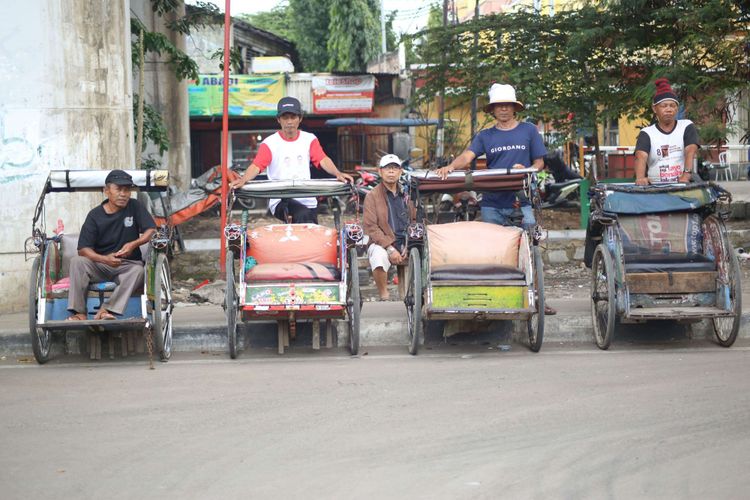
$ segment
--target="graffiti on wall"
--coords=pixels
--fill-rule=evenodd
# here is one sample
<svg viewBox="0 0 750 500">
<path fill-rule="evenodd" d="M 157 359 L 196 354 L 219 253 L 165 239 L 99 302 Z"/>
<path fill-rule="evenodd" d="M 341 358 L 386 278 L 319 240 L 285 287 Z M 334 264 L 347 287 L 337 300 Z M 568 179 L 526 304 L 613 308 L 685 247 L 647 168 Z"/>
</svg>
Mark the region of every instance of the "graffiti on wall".
<svg viewBox="0 0 750 500">
<path fill-rule="evenodd" d="M 4 184 L 28 177 L 36 173 L 32 170 L 28 170 L 33 164 L 37 156 L 37 152 L 33 145 L 24 138 L 11 135 L 6 133 L 4 121 L 4 116 L 0 115 L 0 184 Z"/>
</svg>

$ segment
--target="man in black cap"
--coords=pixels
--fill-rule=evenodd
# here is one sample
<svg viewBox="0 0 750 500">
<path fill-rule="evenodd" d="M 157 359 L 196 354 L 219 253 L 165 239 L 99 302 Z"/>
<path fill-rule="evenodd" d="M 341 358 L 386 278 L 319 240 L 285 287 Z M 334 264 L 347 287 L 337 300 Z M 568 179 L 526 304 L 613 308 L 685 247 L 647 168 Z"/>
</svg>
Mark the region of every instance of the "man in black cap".
<svg viewBox="0 0 750 500">
<path fill-rule="evenodd" d="M 113 170 L 107 175 L 103 192 L 107 199 L 89 212 L 81 229 L 78 244 L 78 256 L 72 257 L 70 265 L 70 283 L 68 308 L 72 313 L 68 320 L 87 320 L 86 298 L 88 285 L 92 282 L 112 281 L 118 284 L 108 300 L 100 309 L 94 319 L 115 319 L 115 314 L 120 315 L 124 312 L 128 299 L 138 289 L 143 287 L 144 267 L 139 247 L 150 240 L 156 226 L 152 217 L 138 201 L 130 197 L 133 186 L 132 176 L 121 170 Z"/>
<path fill-rule="evenodd" d="M 230 183 L 230 187 L 236 189 L 253 179 L 261 172 L 266 171 L 269 180 L 303 180 L 310 179 L 310 162 L 343 182 L 353 182 L 352 176 L 339 171 L 333 162 L 324 152 L 317 138 L 313 134 L 298 130 L 303 116 L 300 102 L 295 97 L 284 97 L 277 104 L 277 120 L 281 128 L 279 132 L 268 137 L 262 142 L 254 159 L 242 177 Z M 286 222 L 289 215 L 294 223 L 317 223 L 317 202 L 315 198 L 282 199 L 269 199 L 269 211 L 277 218 Z"/>
<path fill-rule="evenodd" d="M 699 146 L 698 132 L 692 121 L 684 119 L 677 119 L 679 104 L 677 96 L 666 78 L 660 78 L 655 81 L 656 90 L 652 103 L 652 109 L 656 117 L 656 123 L 642 129 L 637 138 L 635 149 L 635 176 L 637 185 L 647 185 L 653 183 L 689 182 L 692 176 L 693 162 Z"/>
</svg>

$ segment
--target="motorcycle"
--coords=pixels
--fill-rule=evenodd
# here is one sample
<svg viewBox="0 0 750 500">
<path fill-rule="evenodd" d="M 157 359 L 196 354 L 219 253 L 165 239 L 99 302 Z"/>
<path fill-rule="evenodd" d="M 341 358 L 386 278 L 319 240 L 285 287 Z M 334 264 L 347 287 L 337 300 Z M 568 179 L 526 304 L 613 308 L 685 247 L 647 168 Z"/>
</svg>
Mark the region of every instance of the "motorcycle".
<svg viewBox="0 0 750 500">
<path fill-rule="evenodd" d="M 537 174 L 537 181 L 542 203 L 541 208 L 562 207 L 580 207 L 580 185 L 582 178 L 562 161 L 558 153 L 551 153 L 544 157 L 545 169 Z"/>
</svg>

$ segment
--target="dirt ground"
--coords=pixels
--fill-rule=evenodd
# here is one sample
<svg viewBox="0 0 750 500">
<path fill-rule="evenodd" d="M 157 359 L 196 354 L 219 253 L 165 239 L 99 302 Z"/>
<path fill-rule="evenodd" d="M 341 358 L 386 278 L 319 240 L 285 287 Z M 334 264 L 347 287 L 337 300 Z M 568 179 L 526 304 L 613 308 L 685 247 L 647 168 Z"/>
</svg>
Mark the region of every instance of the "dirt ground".
<svg viewBox="0 0 750 500">
<path fill-rule="evenodd" d="M 586 294 L 590 285 L 591 271 L 580 262 L 572 262 L 563 264 L 547 265 L 545 269 L 545 288 L 550 296 L 563 299 Z M 205 214 L 194 218 L 180 226 L 181 235 L 185 239 L 220 238 L 220 219 L 218 214 Z M 579 219 L 580 215 L 579 209 L 558 209 L 543 210 L 542 221 L 543 228 L 550 230 L 580 229 Z M 192 289 L 200 285 L 200 281 L 192 280 L 186 281 L 176 280 L 174 284 L 176 297 L 180 301 L 201 301 L 191 295 Z M 750 259 L 740 258 L 745 291 L 750 289 Z M 266 216 L 252 215 L 249 222 L 256 225 L 274 223 L 275 219 Z M 365 300 L 374 299 L 376 294 L 371 278 L 370 283 L 363 286 L 362 292 Z M 748 229 L 748 221 L 729 221 L 728 229 Z M 328 214 L 321 214 L 319 218 L 322 225 L 333 225 L 333 217 Z M 352 214 L 345 214 L 342 219 L 346 222 L 356 220 Z"/>
</svg>

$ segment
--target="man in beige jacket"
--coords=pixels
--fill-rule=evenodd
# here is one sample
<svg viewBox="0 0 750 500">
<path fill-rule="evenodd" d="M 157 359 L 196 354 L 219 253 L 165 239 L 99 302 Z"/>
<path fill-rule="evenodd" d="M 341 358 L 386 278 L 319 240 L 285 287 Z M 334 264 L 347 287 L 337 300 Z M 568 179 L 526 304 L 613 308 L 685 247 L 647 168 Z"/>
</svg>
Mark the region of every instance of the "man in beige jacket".
<svg viewBox="0 0 750 500">
<path fill-rule="evenodd" d="M 402 172 L 402 161 L 395 155 L 389 154 L 382 157 L 379 164 L 381 179 L 381 183 L 368 193 L 364 202 L 363 230 L 369 238 L 368 256 L 373 275 L 381 300 L 387 300 L 389 296 L 387 285 L 387 274 L 391 265 L 399 265 L 406 262 L 406 230 L 410 222 L 414 217 L 414 208 L 400 188 L 398 182 Z"/>
</svg>

